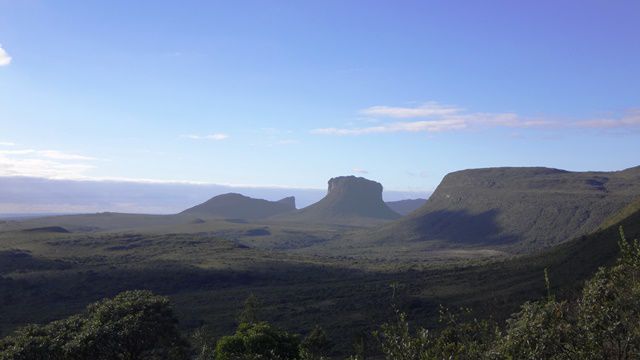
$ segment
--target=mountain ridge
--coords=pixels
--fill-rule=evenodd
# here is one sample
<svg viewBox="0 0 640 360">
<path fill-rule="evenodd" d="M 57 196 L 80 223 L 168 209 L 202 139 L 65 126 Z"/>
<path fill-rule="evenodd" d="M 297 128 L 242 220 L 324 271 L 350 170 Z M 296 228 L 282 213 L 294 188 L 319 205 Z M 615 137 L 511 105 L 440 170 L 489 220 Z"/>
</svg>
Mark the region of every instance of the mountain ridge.
<svg viewBox="0 0 640 360">
<path fill-rule="evenodd" d="M 367 244 L 428 242 L 432 241 L 451 246 L 491 246 L 508 247 L 510 251 L 521 252 L 545 248 L 594 231 L 612 214 L 616 214 L 640 195 L 640 167 L 610 172 L 574 172 L 558 169 L 539 167 L 500 167 L 462 170 L 447 174 L 426 203 L 408 216 L 380 228 L 369 231 L 357 237 L 358 242 Z"/>
</svg>

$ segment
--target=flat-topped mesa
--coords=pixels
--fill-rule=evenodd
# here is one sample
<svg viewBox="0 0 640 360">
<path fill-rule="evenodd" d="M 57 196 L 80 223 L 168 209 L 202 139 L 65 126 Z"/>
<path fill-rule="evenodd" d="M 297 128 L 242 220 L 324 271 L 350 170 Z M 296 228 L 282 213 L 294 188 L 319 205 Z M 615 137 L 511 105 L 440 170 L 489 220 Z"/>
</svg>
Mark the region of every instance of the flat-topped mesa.
<svg viewBox="0 0 640 360">
<path fill-rule="evenodd" d="M 322 200 L 291 215 L 288 220 L 325 223 L 348 224 L 356 224 L 374 220 L 389 220 L 401 217 L 388 207 L 382 199 L 383 188 L 381 184 L 361 177 L 349 176 L 331 178 L 328 183 L 328 193 Z"/>
<path fill-rule="evenodd" d="M 325 199 L 330 200 L 334 203 L 334 206 L 340 206 L 335 210 L 352 211 L 358 213 L 370 211 L 373 205 L 373 210 L 380 210 L 382 204 L 384 205 L 382 198 L 383 187 L 380 183 L 360 177 L 350 176 L 343 176 L 330 179 L 328 183 L 328 192 Z"/>
<path fill-rule="evenodd" d="M 261 199 L 256 199 L 235 193 L 229 193 L 216 196 L 205 202 L 184 211 L 180 214 L 194 215 L 204 217 L 219 217 L 230 218 L 253 219 L 263 218 L 285 213 L 292 212 L 296 210 L 294 197 L 289 197 L 276 201 L 269 201 Z"/>
</svg>

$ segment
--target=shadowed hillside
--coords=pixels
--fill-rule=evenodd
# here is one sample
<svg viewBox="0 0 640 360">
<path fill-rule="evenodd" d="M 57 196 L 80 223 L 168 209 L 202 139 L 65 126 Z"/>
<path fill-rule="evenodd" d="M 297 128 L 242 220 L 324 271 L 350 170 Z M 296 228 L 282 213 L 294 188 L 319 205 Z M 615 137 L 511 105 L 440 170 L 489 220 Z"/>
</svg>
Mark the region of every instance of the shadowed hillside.
<svg viewBox="0 0 640 360">
<path fill-rule="evenodd" d="M 509 244 L 509 249 L 518 252 L 545 248 L 596 230 L 612 214 L 616 214 L 640 194 L 640 167 L 616 172 L 574 172 L 545 168 L 493 168 L 458 171 L 447 175 L 424 206 L 407 217 L 378 230 L 361 235 L 363 241 L 372 244 L 382 244 L 428 242 L 432 241 L 453 246 L 477 245 L 492 246 Z"/>
</svg>

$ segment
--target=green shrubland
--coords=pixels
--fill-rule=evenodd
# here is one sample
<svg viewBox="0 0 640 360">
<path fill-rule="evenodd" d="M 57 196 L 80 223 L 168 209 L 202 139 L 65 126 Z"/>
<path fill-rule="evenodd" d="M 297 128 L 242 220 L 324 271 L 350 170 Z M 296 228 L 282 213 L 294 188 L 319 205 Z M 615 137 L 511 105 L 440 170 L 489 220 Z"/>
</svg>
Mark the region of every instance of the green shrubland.
<svg viewBox="0 0 640 360">
<path fill-rule="evenodd" d="M 637 240 L 628 242 L 620 228 L 620 255 L 614 264 L 601 268 L 586 282 L 580 294 L 573 299 L 557 299 L 552 292 L 546 272 L 548 294 L 540 300 L 526 302 L 508 320 L 501 322 L 492 320 L 489 314 L 475 314 L 469 309 L 450 310 L 440 307 L 439 323 L 424 327 L 415 327 L 400 306 L 392 305 L 392 316 L 369 336 L 369 340 L 359 339 L 351 359 L 426 360 L 453 359 L 552 359 L 556 360 L 583 359 L 640 359 L 640 246 Z M 291 333 L 262 320 L 259 300 L 253 295 L 249 296 L 238 318 L 238 326 L 233 334 L 214 339 L 205 328 L 194 331 L 189 342 L 179 330 L 177 320 L 168 298 L 146 291 L 126 291 L 114 297 L 91 304 L 82 313 L 44 325 L 29 325 L 0 340 L 0 359 L 193 359 L 203 360 L 282 359 L 319 360 L 332 358 L 332 341 L 321 327 L 312 328 L 305 337 Z"/>
</svg>

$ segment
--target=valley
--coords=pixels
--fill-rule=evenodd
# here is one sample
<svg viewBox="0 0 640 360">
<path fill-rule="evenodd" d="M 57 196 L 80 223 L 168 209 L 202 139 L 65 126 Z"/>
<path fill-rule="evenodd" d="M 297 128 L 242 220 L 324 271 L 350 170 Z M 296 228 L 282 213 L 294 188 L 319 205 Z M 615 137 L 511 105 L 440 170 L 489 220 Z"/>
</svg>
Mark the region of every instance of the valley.
<svg viewBox="0 0 640 360">
<path fill-rule="evenodd" d="M 175 215 L 143 215 L 108 213 L 49 217 L 0 223 L 0 264 L 1 283 L 0 332 L 5 335 L 24 324 L 48 322 L 80 311 L 86 304 L 131 289 L 149 289 L 174 301 L 181 326 L 188 333 L 204 327 L 216 338 L 232 331 L 244 299 L 252 293 L 262 302 L 264 319 L 289 330 L 304 334 L 317 324 L 339 339 L 336 351 L 346 354 L 359 334 L 370 331 L 390 316 L 392 301 L 398 302 L 414 319 L 428 327 L 437 327 L 438 306 L 469 307 L 480 313 L 504 320 L 524 302 L 544 296 L 543 269 L 549 269 L 552 286 L 559 296 L 570 298 L 583 280 L 591 276 L 599 266 L 610 264 L 617 255 L 617 228 L 622 225 L 630 238 L 640 236 L 640 213 L 635 199 L 640 194 L 637 168 L 615 173 L 574 174 L 536 169 L 490 170 L 491 180 L 478 171 L 450 175 L 422 207 L 404 218 L 393 212 L 381 201 L 382 185 L 354 177 L 331 179 L 327 197 L 308 209 L 294 210 L 289 199 L 285 213 L 256 213 L 257 209 L 282 208 L 281 203 L 240 197 L 216 197 L 200 206 Z M 591 178 L 610 178 L 607 189 L 592 185 Z M 488 227 L 487 222 L 502 221 L 501 226 Z M 542 237 L 542 229 L 550 229 L 547 237 Z M 551 206 L 555 212 L 553 217 L 546 213 Z M 241 217 L 243 211 L 250 211 L 250 216 Z M 504 234 L 515 234 L 507 241 Z"/>
</svg>

